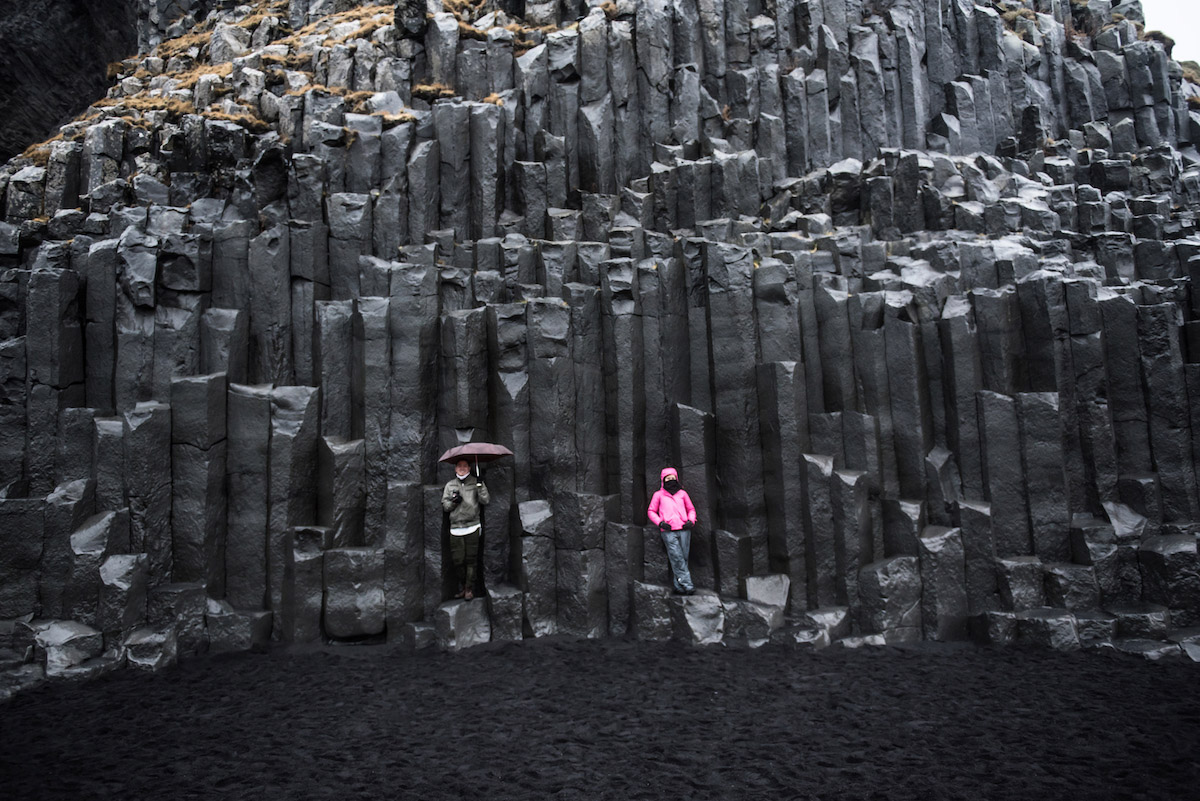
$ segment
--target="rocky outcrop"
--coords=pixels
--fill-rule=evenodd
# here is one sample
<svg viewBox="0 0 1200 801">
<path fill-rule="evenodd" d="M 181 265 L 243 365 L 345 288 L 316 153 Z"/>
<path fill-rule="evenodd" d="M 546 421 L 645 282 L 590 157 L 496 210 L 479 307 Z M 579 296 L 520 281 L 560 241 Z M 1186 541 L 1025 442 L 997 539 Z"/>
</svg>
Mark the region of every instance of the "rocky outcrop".
<svg viewBox="0 0 1200 801">
<path fill-rule="evenodd" d="M 137 3 L 133 0 L 33 0 L 9 5 L 0 17 L 0 86 L 0 159 L 7 159 L 50 134 L 59 125 L 102 96 L 112 83 L 106 66 L 137 51 Z"/>
<path fill-rule="evenodd" d="M 1152 604 L 1189 626 L 1197 607 L 1197 341 L 1192 275 L 1200 264 L 1200 122 L 1164 49 L 1094 3 L 804 2 L 742 5 L 644 0 L 594 6 L 525 3 L 523 19 L 488 2 L 439 10 L 422 23 L 412 7 L 290 2 L 217 10 L 188 33 L 126 62 L 110 95 L 53 141 L 5 167 L 0 324 L 3 499 L 0 617 L 48 616 L 44 589 L 118 565 L 126 579 L 98 595 L 105 620 L 77 619 L 116 638 L 138 627 L 136 598 L 177 582 L 204 584 L 221 643 L 381 637 L 459 647 L 485 638 L 564 634 L 815 645 L 980 637 L 1067 646 L 1104 642 L 1102 616 L 1123 605 Z M 479 600 L 446 607 L 452 588 L 437 458 L 466 429 L 515 453 L 490 468 Z M 700 515 L 691 548 L 697 597 L 671 599 L 660 540 L 643 515 L 662 464 L 677 464 Z M 119 518 L 129 537 L 98 556 Z M 83 530 L 76 564 L 61 539 Z"/>
</svg>

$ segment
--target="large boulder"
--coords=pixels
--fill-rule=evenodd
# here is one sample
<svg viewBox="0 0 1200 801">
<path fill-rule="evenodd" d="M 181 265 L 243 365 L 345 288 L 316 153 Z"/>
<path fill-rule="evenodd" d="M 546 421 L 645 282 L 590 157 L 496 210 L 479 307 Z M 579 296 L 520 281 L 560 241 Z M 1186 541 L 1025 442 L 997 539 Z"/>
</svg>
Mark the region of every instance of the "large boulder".
<svg viewBox="0 0 1200 801">
<path fill-rule="evenodd" d="M 666 641 L 671 639 L 673 631 L 671 608 L 671 589 L 664 586 L 633 581 L 632 615 L 632 632 L 636 639 L 646 641 Z"/>
<path fill-rule="evenodd" d="M 103 649 L 103 636 L 100 632 L 87 625 L 74 621 L 57 621 L 38 631 L 35 637 L 36 650 L 39 662 L 44 666 L 48 677 L 61 677 L 71 668 L 100 655 Z"/>
<path fill-rule="evenodd" d="M 674 596 L 670 598 L 670 612 L 674 638 L 697 645 L 706 645 L 720 642 L 724 635 L 725 616 L 720 597 L 714 591 L 701 589 L 689 596 Z"/>
<path fill-rule="evenodd" d="M 124 640 L 127 662 L 130 666 L 143 670 L 156 671 L 175 665 L 178 653 L 176 629 L 174 622 L 160 627 L 145 627 L 134 630 Z"/>
<path fill-rule="evenodd" d="M 1078 650 L 1081 646 L 1074 617 L 1068 610 L 1044 607 L 1022 611 L 1016 614 L 1017 634 L 1019 641 L 1027 645 L 1063 651 Z"/>
<path fill-rule="evenodd" d="M 724 637 L 727 642 L 744 642 L 752 647 L 756 647 L 769 641 L 773 632 L 783 624 L 782 608 L 750 600 L 732 599 L 722 599 L 724 610 Z"/>
<path fill-rule="evenodd" d="M 860 612 L 862 627 L 867 633 L 879 633 L 885 635 L 889 642 L 908 642 L 921 640 L 922 601 L 922 588 L 919 561 L 917 556 L 898 556 L 864 566 L 859 573 Z"/>
<path fill-rule="evenodd" d="M 439 645 L 448 650 L 455 651 L 490 642 L 492 633 L 485 600 L 480 599 L 471 601 L 461 600 L 450 601 L 439 606 L 435 614 L 434 624 Z"/>
<path fill-rule="evenodd" d="M 265 648 L 270 640 L 272 621 L 272 613 L 268 611 L 234 609 L 227 601 L 208 599 L 205 617 L 206 630 L 210 651 L 215 652 L 229 652 L 254 650 Z"/>
<path fill-rule="evenodd" d="M 1138 554 L 1144 590 L 1144 599 L 1166 606 L 1174 612 L 1173 617 L 1179 625 L 1192 625 L 1200 622 L 1200 559 L 1198 555 L 1196 536 L 1184 534 L 1175 534 L 1147 538 L 1140 546 Z"/>
</svg>

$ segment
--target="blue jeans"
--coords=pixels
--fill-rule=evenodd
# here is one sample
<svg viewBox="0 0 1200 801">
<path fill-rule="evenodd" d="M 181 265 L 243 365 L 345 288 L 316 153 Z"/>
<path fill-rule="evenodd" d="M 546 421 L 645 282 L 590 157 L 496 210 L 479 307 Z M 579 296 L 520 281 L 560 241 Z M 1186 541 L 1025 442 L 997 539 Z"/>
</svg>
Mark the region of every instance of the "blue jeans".
<svg viewBox="0 0 1200 801">
<path fill-rule="evenodd" d="M 681 592 L 694 590 L 694 587 L 688 565 L 688 557 L 690 545 L 690 529 L 684 529 L 673 531 L 662 531 L 661 534 L 671 568 L 674 589 Z"/>
</svg>

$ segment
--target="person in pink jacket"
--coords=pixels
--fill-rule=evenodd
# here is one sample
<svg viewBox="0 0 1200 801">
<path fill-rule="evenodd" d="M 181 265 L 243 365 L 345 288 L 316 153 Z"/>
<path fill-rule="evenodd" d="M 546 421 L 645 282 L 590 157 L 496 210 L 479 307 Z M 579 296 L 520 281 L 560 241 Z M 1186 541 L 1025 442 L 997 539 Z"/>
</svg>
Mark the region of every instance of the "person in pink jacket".
<svg viewBox="0 0 1200 801">
<path fill-rule="evenodd" d="M 648 520 L 659 527 L 671 568 L 675 593 L 691 596 L 695 591 L 688 564 L 690 541 L 690 528 L 696 524 L 696 512 L 687 492 L 681 487 L 677 471 L 670 466 L 661 470 L 661 488 L 653 495 L 647 511 Z"/>
</svg>

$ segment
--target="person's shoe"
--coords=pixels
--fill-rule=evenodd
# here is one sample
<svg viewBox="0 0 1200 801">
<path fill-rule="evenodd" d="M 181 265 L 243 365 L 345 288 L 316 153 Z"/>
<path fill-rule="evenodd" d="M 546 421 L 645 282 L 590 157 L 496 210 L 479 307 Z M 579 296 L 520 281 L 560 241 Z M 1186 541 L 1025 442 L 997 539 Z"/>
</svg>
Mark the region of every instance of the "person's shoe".
<svg viewBox="0 0 1200 801">
<path fill-rule="evenodd" d="M 686 596 L 690 596 L 694 595 L 695 591 L 694 588 L 690 588 L 683 591 L 682 594 Z"/>
<path fill-rule="evenodd" d="M 453 598 L 460 599 L 464 598 L 466 591 L 465 587 L 461 587 Z"/>
<path fill-rule="evenodd" d="M 474 597 L 472 590 L 468 588 L 465 591 L 463 596 L 465 600 L 472 600 Z"/>
</svg>

